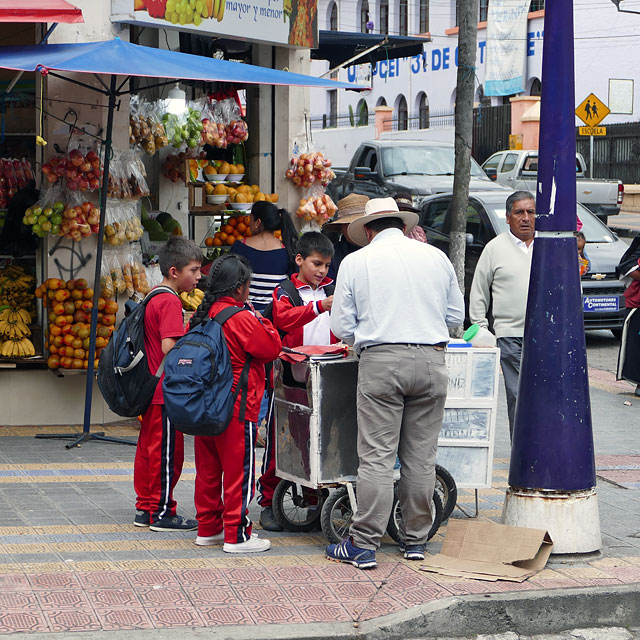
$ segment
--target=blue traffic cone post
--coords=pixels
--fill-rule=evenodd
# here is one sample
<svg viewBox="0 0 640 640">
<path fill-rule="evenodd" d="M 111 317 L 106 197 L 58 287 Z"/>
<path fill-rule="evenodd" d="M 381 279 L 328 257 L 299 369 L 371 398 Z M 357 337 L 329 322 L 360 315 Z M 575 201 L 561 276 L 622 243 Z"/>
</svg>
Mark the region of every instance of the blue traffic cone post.
<svg viewBox="0 0 640 640">
<path fill-rule="evenodd" d="M 536 237 L 534 242 L 520 377 L 509 473 L 509 485 L 503 510 L 504 524 L 548 530 L 553 542 L 553 553 L 584 553 L 599 550 L 601 543 L 596 486 L 594 452 L 577 246 L 573 233 L 576 229 L 575 122 L 573 3 L 567 0 L 548 3 L 545 10 L 538 180 L 536 198 Z"/>
</svg>

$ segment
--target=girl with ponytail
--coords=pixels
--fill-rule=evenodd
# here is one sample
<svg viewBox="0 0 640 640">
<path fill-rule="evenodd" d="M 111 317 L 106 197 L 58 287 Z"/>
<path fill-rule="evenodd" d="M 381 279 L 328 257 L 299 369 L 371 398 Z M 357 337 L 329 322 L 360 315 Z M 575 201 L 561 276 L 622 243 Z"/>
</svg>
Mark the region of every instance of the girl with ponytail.
<svg viewBox="0 0 640 640">
<path fill-rule="evenodd" d="M 295 249 L 298 238 L 298 234 L 289 212 L 285 209 L 279 209 L 275 204 L 265 201 L 260 201 L 253 204 L 250 216 L 250 224 L 251 236 L 235 242 L 231 248 L 231 252 L 245 257 L 254 271 L 250 287 L 249 299 L 257 310 L 262 312 L 271 301 L 272 293 L 279 283 L 297 270 L 295 263 Z M 274 234 L 280 232 L 280 239 Z"/>
<path fill-rule="evenodd" d="M 230 354 L 234 380 L 232 390 L 236 388 L 242 370 L 247 358 L 251 359 L 244 421 L 239 420 L 241 397 L 237 398 L 232 418 L 226 430 L 217 437 L 194 437 L 196 476 L 194 501 L 196 506 L 198 526 L 197 545 L 206 546 L 221 544 L 226 553 L 252 553 L 269 550 L 271 542 L 252 533 L 252 524 L 248 516 L 248 507 L 255 492 L 255 448 L 258 414 L 265 387 L 265 363 L 274 360 L 281 350 L 280 336 L 269 320 L 262 318 L 248 302 L 252 270 L 244 257 L 229 253 L 215 260 L 212 265 L 205 297 L 193 318 L 190 327 L 196 326 L 207 317 L 213 318 L 229 305 L 244 308 L 243 312 L 235 314 L 221 326 Z"/>
</svg>

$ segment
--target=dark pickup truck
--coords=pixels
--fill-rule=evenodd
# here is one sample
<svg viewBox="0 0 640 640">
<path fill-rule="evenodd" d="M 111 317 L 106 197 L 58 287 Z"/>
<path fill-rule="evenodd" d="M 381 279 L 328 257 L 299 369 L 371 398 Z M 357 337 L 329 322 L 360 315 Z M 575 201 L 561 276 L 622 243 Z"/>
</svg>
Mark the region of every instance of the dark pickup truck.
<svg viewBox="0 0 640 640">
<path fill-rule="evenodd" d="M 396 192 L 405 191 L 412 194 L 415 206 L 419 206 L 423 198 L 434 193 L 450 192 L 453 187 L 454 159 L 454 146 L 443 142 L 414 141 L 372 140 L 361 143 L 354 154 L 348 169 L 333 169 L 337 176 L 329 185 L 327 191 L 335 202 L 351 193 L 363 194 L 373 198 L 393 196 Z M 491 181 L 477 163 L 472 158 L 470 191 L 482 190 L 511 191 Z"/>
</svg>

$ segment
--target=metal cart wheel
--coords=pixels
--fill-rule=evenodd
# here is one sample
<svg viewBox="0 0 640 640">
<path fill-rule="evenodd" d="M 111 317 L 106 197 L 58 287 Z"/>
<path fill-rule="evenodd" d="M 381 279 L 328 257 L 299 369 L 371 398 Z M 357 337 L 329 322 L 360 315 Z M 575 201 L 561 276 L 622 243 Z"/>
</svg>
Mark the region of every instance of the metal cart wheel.
<svg viewBox="0 0 640 640">
<path fill-rule="evenodd" d="M 323 533 L 331 543 L 338 543 L 344 538 L 348 536 L 353 514 L 350 499 L 346 487 L 342 486 L 335 490 L 324 502 L 321 515 L 321 525 Z"/>
<path fill-rule="evenodd" d="M 397 495 L 397 487 L 394 487 L 394 500 L 391 514 L 387 528 L 387 532 L 394 541 L 400 543 L 400 535 L 399 533 L 402 516 Z M 443 517 L 443 508 L 442 501 L 438 492 L 434 491 L 432 503 L 431 507 L 433 515 L 433 523 L 428 533 L 427 540 L 431 539 L 435 534 L 441 525 Z"/>
<path fill-rule="evenodd" d="M 454 510 L 457 502 L 457 487 L 453 476 L 442 466 L 436 464 L 436 477 L 435 490 L 440 496 L 443 507 L 443 511 L 442 522 L 446 521 Z"/>
<path fill-rule="evenodd" d="M 328 491 L 319 489 L 315 490 L 287 480 L 281 480 L 275 489 L 272 501 L 272 505 L 275 518 L 285 530 L 293 532 L 303 532 L 310 531 L 316 528 Z"/>
</svg>

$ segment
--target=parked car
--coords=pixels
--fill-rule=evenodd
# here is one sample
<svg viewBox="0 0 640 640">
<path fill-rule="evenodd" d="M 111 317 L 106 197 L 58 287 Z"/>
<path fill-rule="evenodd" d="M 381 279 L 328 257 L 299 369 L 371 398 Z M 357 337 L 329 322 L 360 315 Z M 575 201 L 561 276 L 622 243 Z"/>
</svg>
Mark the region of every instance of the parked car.
<svg viewBox="0 0 640 640">
<path fill-rule="evenodd" d="M 392 196 L 397 192 L 404 191 L 412 194 L 414 203 L 417 207 L 425 196 L 435 193 L 452 191 L 453 185 L 454 161 L 454 145 L 441 142 L 415 141 L 371 140 L 361 143 L 355 152 L 347 169 L 334 168 L 337 177 L 329 184 L 327 191 L 335 202 L 351 193 L 363 194 L 373 198 Z M 506 191 L 506 187 L 493 183 L 482 170 L 475 160 L 471 159 L 471 171 L 470 190 L 492 190 Z"/>
<path fill-rule="evenodd" d="M 615 268 L 627 247 L 623 241 L 584 206 L 578 204 L 578 215 L 583 224 L 582 230 L 586 238 L 586 252 L 591 262 L 590 272 L 582 276 L 584 323 L 585 329 L 609 329 L 619 338 L 625 317 L 624 296 L 624 287 L 615 275 Z M 482 250 L 489 241 L 508 228 L 506 221 L 506 198 L 503 192 L 474 192 L 470 197 L 467 218 L 467 246 L 465 260 L 465 297 L 468 310 L 468 297 L 475 269 Z M 420 224 L 425 230 L 429 243 L 449 254 L 449 235 L 451 227 L 451 206 L 452 193 L 429 196 L 422 202 L 420 213 Z"/>
<path fill-rule="evenodd" d="M 538 150 L 510 150 L 495 153 L 484 162 L 482 167 L 489 178 L 514 190 L 527 190 L 535 193 L 537 186 Z M 577 201 L 599 217 L 606 225 L 608 216 L 619 214 L 624 194 L 624 186 L 620 180 L 592 179 L 586 177 L 586 164 L 581 154 L 576 154 L 576 189 Z"/>
</svg>

